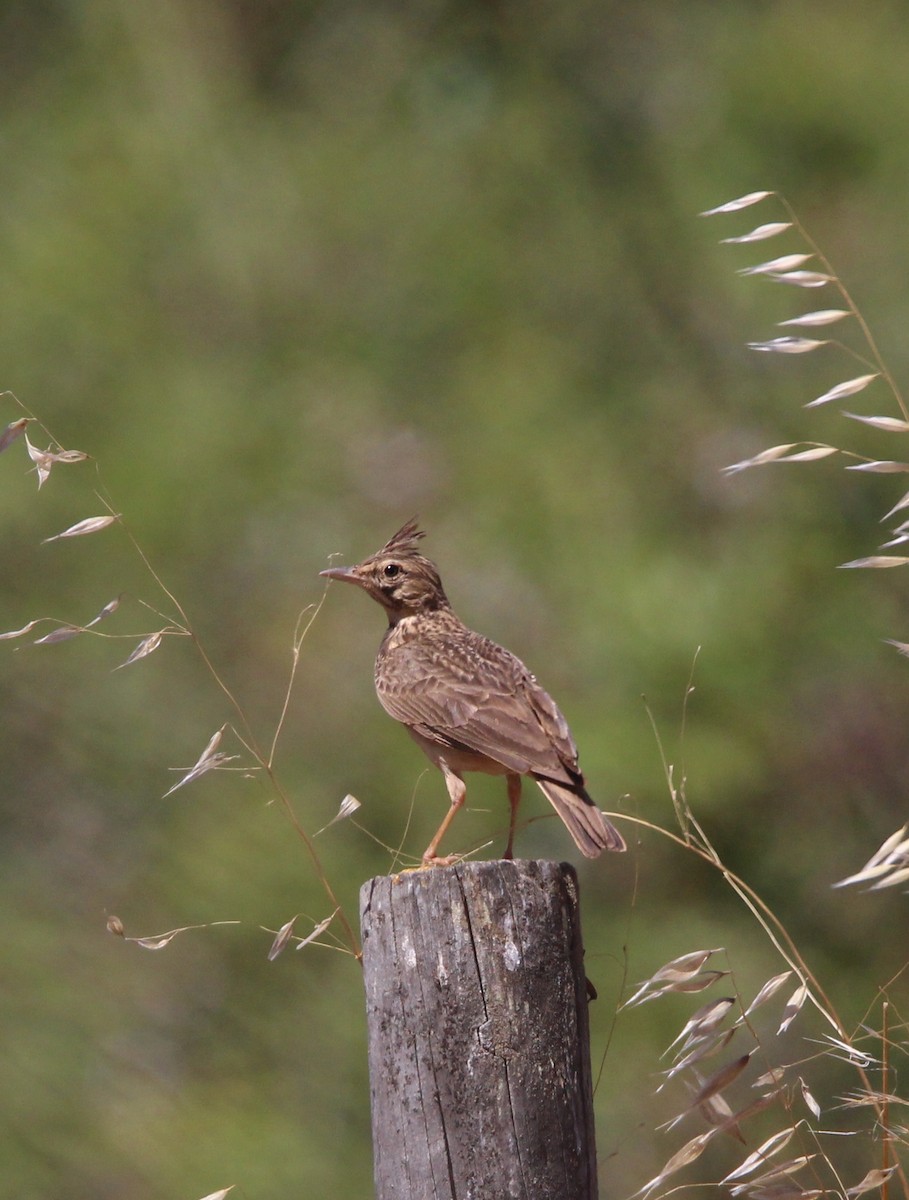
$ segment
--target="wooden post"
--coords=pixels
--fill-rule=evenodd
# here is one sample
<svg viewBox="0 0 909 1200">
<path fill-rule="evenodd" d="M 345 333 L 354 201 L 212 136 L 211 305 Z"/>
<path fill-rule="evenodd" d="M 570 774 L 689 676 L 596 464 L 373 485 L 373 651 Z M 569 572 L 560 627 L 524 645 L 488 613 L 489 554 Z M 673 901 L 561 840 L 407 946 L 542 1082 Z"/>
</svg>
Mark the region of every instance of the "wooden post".
<svg viewBox="0 0 909 1200">
<path fill-rule="evenodd" d="M 368 1024 L 376 1200 L 597 1200 L 597 1185 L 586 987 L 575 872 L 570 865 L 546 861 L 486 861 L 372 879 L 361 888 L 361 918 Z"/>
</svg>

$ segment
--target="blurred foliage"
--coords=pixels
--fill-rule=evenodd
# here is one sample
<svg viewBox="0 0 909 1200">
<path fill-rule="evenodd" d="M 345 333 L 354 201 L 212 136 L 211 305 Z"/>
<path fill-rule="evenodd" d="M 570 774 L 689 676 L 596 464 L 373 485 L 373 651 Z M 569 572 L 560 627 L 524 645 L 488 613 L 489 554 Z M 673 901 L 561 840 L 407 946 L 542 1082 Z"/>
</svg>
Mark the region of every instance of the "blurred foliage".
<svg viewBox="0 0 909 1200">
<path fill-rule="evenodd" d="M 603 805 L 671 826 L 671 807 L 643 694 L 697 812 L 725 857 L 777 910 L 851 1022 L 901 965 L 902 896 L 830 892 L 904 818 L 909 672 L 880 639 L 907 636 L 899 573 L 835 572 L 835 565 L 878 546 L 878 519 L 899 494 L 890 479 L 845 476 L 835 462 L 722 477 L 720 467 L 777 442 L 847 438 L 835 412 L 805 413 L 800 404 L 852 372 L 832 355 L 773 362 L 742 347 L 806 307 L 804 294 L 733 273 L 762 255 L 715 243 L 749 227 L 747 217 L 697 221 L 698 211 L 757 187 L 781 188 L 850 283 L 897 374 L 907 378 L 904 196 L 909 170 L 908 32 L 898 4 L 602 3 L 341 3 L 11 0 L 0 4 L 2 142 L 0 379 L 67 445 L 99 462 L 58 467 L 38 496 L 21 444 L 0 459 L 3 630 L 43 615 L 83 623 L 119 592 L 125 601 L 102 631 L 135 637 L 40 646 L 1 642 L 4 743 L 0 893 L 6 944 L 0 1002 L 5 1084 L 0 1098 L 1 1198 L 194 1198 L 235 1182 L 246 1197 L 371 1194 L 371 1156 L 360 971 L 351 957 L 315 946 L 266 962 L 271 933 L 297 912 L 301 933 L 330 912 L 300 840 L 266 788 L 241 774 L 212 774 L 160 799 L 233 711 L 186 640 L 170 639 L 145 661 L 111 672 L 159 621 L 138 602 L 172 610 L 119 529 L 43 546 L 42 539 L 104 509 L 92 490 L 106 488 L 266 745 L 280 714 L 298 612 L 323 595 L 317 573 L 332 552 L 356 561 L 418 511 L 458 613 L 526 658 L 570 717 L 592 789 Z M 645 833 L 628 857 L 581 865 L 596 1057 L 610 1047 L 597 1098 L 605 1193 L 626 1195 L 654 1175 L 673 1148 L 650 1077 L 690 1008 L 680 999 L 611 1020 L 621 985 L 698 946 L 726 945 L 745 993 L 781 968 L 764 937 L 716 876 L 662 838 Z M 381 842 L 418 855 L 445 808 L 444 786 L 374 702 L 370 668 L 383 620 L 363 597 L 335 588 L 308 634 L 276 765 L 306 830 L 326 825 L 346 791 L 363 801 L 359 823 Z M 327 873 L 353 921 L 361 882 L 392 867 L 388 852 L 348 822 L 317 839 Z M 502 837 L 507 815 L 501 781 L 476 779 L 452 840 L 464 849 Z M 104 933 L 111 911 L 133 936 L 230 918 L 243 924 L 184 933 L 156 954 Z M 522 854 L 571 855 L 562 827 L 545 819 L 524 833 Z M 680 714 L 699 646 L 684 736 Z M 21 414 L 7 399 L 0 424 Z"/>
</svg>

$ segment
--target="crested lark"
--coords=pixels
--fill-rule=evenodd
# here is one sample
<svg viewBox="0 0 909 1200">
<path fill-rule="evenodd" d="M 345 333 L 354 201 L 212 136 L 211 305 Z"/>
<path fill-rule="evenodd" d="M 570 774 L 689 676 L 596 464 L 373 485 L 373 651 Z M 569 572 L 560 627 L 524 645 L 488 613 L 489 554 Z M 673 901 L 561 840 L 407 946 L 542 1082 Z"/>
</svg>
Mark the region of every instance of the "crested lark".
<svg viewBox="0 0 909 1200">
<path fill-rule="evenodd" d="M 375 684 L 379 700 L 388 713 L 403 724 L 444 776 L 452 805 L 423 856 L 424 866 L 450 862 L 437 854 L 439 843 L 466 796 L 465 771 L 505 774 L 511 811 L 508 841 L 504 857 L 511 858 L 522 776 L 531 776 L 546 795 L 584 855 L 595 858 L 604 849 L 625 851 L 625 841 L 588 795 L 571 732 L 559 709 L 518 658 L 502 647 L 466 627 L 451 609 L 435 565 L 419 553 L 418 540 L 424 536 L 413 520 L 404 525 L 380 551 L 352 567 L 332 567 L 319 574 L 356 584 L 384 607 L 389 623 L 375 661 Z"/>
</svg>

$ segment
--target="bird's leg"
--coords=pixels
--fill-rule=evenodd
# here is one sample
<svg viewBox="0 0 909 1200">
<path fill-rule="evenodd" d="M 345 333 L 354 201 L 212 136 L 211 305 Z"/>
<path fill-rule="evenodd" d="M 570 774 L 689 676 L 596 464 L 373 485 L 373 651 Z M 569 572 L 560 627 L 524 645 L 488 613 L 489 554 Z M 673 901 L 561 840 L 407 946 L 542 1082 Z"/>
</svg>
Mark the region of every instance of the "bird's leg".
<svg viewBox="0 0 909 1200">
<path fill-rule="evenodd" d="M 449 865 L 455 859 L 439 857 L 436 852 L 440 843 L 459 808 L 463 805 L 466 795 L 466 785 L 460 775 L 453 771 L 444 760 L 440 758 L 439 763 L 440 768 L 443 772 L 451 803 L 450 808 L 425 852 L 422 857 L 423 865 L 427 867 L 435 865 Z"/>
<path fill-rule="evenodd" d="M 509 832 L 507 845 L 502 857 L 507 860 L 513 859 L 513 846 L 518 808 L 521 800 L 522 780 L 520 775 L 510 773 L 506 776 L 508 796 L 510 807 L 510 815 Z"/>
</svg>

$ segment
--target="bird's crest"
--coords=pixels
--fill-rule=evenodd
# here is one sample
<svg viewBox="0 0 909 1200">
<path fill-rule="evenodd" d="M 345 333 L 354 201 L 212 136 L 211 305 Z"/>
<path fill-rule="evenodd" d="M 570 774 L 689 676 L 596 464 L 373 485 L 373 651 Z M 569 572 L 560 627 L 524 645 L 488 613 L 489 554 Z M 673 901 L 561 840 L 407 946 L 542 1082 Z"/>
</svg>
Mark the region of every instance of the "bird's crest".
<svg viewBox="0 0 909 1200">
<path fill-rule="evenodd" d="M 389 540 L 379 553 L 379 555 L 394 554 L 403 555 L 418 554 L 419 550 L 418 545 L 419 540 L 425 536 L 425 532 L 418 528 L 418 519 L 414 517 L 404 524 Z"/>
</svg>

